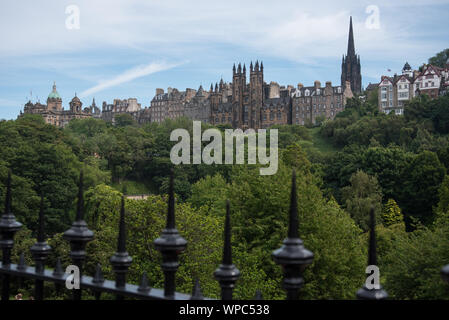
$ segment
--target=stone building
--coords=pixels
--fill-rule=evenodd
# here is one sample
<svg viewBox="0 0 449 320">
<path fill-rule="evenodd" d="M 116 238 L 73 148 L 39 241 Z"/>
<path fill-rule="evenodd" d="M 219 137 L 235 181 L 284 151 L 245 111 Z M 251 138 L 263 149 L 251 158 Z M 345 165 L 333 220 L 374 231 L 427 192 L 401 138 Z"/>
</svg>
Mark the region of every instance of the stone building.
<svg viewBox="0 0 449 320">
<path fill-rule="evenodd" d="M 209 91 L 205 91 L 201 85 L 197 91 L 190 89 L 180 92 L 176 89 L 169 88 L 166 94 L 163 89 L 157 89 L 155 97 L 151 100 L 150 116 L 151 122 L 162 122 L 166 119 L 173 119 L 183 116 L 215 125 L 222 125 L 226 124 L 234 128 L 246 129 L 250 128 L 254 129 L 267 128 L 275 125 L 316 123 L 317 116 L 321 116 L 325 119 L 331 119 L 339 112 L 343 110 L 347 99 L 353 96 L 349 82 L 344 90 L 341 86 L 333 87 L 331 83 L 327 82 L 325 87 L 321 87 L 320 81 L 316 81 L 314 87 L 304 87 L 299 84 L 297 89 L 290 85 L 281 87 L 277 82 L 264 83 L 263 64 L 256 61 L 255 65 L 251 62 L 249 69 L 249 84 L 247 80 L 246 64 L 233 65 L 233 83 L 226 83 L 222 80 L 214 85 L 212 83 Z"/>
<path fill-rule="evenodd" d="M 23 113 L 21 111 L 19 117 L 23 116 L 23 114 L 40 114 L 46 123 L 62 127 L 66 125 L 73 119 L 83 119 L 92 117 L 92 113 L 89 107 L 82 109 L 82 103 L 76 94 L 69 104 L 71 109 L 65 111 L 62 105 L 62 99 L 56 89 L 56 85 L 54 82 L 53 88 L 47 99 L 47 104 L 45 105 L 39 102 L 33 103 L 30 100 L 25 104 Z"/>
<path fill-rule="evenodd" d="M 154 97 L 151 102 L 150 112 L 151 122 L 156 122 L 160 123 L 167 119 L 175 119 L 184 116 L 186 104 L 188 103 L 196 96 L 197 92 L 196 90 L 188 88 L 184 91 L 180 91 L 174 87 L 174 89 L 169 87 L 166 94 L 163 89 L 158 88 Z M 203 93 L 207 98 L 207 93 Z M 199 88 L 203 91 L 202 87 Z"/>
<path fill-rule="evenodd" d="M 201 85 L 193 98 L 192 98 L 184 104 L 184 113 L 183 115 L 191 119 L 201 121 L 205 123 L 209 123 L 211 119 L 211 103 L 213 99 L 213 95 L 216 93 L 213 90 L 212 84 L 209 93 L 205 92 Z"/>
<path fill-rule="evenodd" d="M 349 81 L 351 88 L 351 92 L 359 94 L 362 90 L 362 80 L 361 73 L 360 56 L 355 54 L 355 49 L 353 31 L 352 21 L 352 17 L 350 17 L 350 21 L 349 32 L 347 53 L 345 57 L 343 54 L 342 61 L 341 84 L 344 91 L 346 85 L 346 81 Z"/>
<path fill-rule="evenodd" d="M 124 114 L 126 113 L 131 115 L 138 123 L 141 109 L 141 104 L 137 102 L 137 98 L 129 98 L 121 100 L 119 99 L 114 99 L 112 104 L 108 104 L 104 100 L 102 106 L 101 118 L 105 121 L 115 123 L 115 116 L 120 114 Z"/>
<path fill-rule="evenodd" d="M 300 125 L 311 124 L 315 124 L 318 117 L 321 117 L 322 120 L 333 119 L 337 113 L 343 111 L 347 99 L 353 97 L 350 84 L 347 82 L 345 87 L 337 86 L 333 86 L 330 81 L 326 82 L 325 87 L 321 87 L 320 81 L 315 81 L 314 86 L 309 87 L 305 87 L 300 83 L 295 90 L 292 91 L 291 123 Z"/>
</svg>

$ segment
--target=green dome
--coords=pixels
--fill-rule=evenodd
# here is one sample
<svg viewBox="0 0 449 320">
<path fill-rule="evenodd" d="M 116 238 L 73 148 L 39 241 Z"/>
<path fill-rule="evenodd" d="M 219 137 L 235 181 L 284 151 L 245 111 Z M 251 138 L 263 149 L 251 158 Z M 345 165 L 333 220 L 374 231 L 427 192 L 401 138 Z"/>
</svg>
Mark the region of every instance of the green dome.
<svg viewBox="0 0 449 320">
<path fill-rule="evenodd" d="M 48 99 L 61 99 L 60 95 L 59 94 L 56 89 L 56 85 L 54 83 L 53 88 L 53 89 L 51 93 L 49 94 Z"/>
</svg>

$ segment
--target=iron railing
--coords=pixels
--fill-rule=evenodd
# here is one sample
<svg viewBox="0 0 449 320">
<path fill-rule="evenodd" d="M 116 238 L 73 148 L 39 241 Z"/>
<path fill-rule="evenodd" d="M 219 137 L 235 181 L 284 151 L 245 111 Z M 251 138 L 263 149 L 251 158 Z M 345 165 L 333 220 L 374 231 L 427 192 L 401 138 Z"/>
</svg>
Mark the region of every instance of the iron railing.
<svg viewBox="0 0 449 320">
<path fill-rule="evenodd" d="M 73 300 L 80 300 L 82 290 L 92 290 L 96 299 L 100 299 L 102 293 L 114 294 L 118 300 L 125 297 L 152 300 L 196 300 L 209 299 L 203 297 L 198 279 L 196 281 L 191 295 L 176 292 L 175 275 L 179 265 L 178 256 L 185 250 L 187 242 L 179 233 L 175 225 L 175 200 L 173 188 L 173 172 L 170 176 L 167 219 L 165 228 L 153 244 L 162 256 L 162 269 L 164 276 L 164 289 L 150 288 L 146 274 L 143 272 L 139 286 L 127 283 L 126 278 L 132 259 L 126 250 L 126 232 L 124 199 L 122 196 L 120 215 L 117 251 L 110 260 L 115 277 L 115 281 L 104 279 L 99 263 L 93 277 L 82 274 L 82 268 L 86 258 L 86 244 L 93 239 L 94 233 L 89 229 L 84 219 L 83 176 L 81 172 L 79 181 L 76 219 L 69 230 L 64 233 L 64 239 L 70 243 L 70 258 L 80 271 L 80 289 L 73 289 Z M 3 253 L 0 271 L 2 278 L 2 300 L 8 300 L 11 294 L 10 289 L 11 277 L 35 280 L 35 300 L 44 300 L 44 282 L 54 283 L 58 291 L 65 285 L 67 275 L 62 268 L 61 261 L 58 257 L 54 270 L 45 269 L 45 262 L 51 250 L 44 237 L 44 218 L 43 197 L 41 197 L 37 241 L 30 249 L 35 263 L 35 267 L 26 265 L 23 252 L 20 256 L 18 265 L 11 263 L 11 253 L 14 243 L 14 235 L 23 225 L 16 220 L 11 210 L 11 175 L 9 171 L 6 189 L 5 210 L 0 219 L 0 245 Z M 282 285 L 287 294 L 287 299 L 292 300 L 298 299 L 300 290 L 304 282 L 302 274 L 307 265 L 313 262 L 313 253 L 305 248 L 298 234 L 298 224 L 296 175 L 293 171 L 291 189 L 288 235 L 281 247 L 272 253 L 273 260 L 282 267 L 283 273 Z M 227 201 L 224 231 L 224 241 L 222 262 L 214 272 L 215 279 L 220 283 L 222 300 L 231 300 L 236 281 L 240 278 L 240 272 L 232 262 L 230 208 Z M 381 300 L 389 297 L 383 289 L 369 289 L 364 285 L 355 295 L 359 299 Z M 377 265 L 376 253 L 374 212 L 372 208 L 371 216 L 368 265 Z M 449 281 L 449 264 L 441 270 L 444 279 Z M 257 291 L 254 299 L 262 299 L 261 292 Z"/>
</svg>

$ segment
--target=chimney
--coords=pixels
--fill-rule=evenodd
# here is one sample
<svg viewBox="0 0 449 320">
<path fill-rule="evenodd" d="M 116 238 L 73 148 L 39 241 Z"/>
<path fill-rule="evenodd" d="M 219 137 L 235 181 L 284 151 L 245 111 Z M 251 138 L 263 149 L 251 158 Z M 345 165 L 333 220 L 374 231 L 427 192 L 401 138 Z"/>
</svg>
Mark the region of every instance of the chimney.
<svg viewBox="0 0 449 320">
<path fill-rule="evenodd" d="M 303 88 L 303 84 L 302 83 L 298 83 L 297 87 L 299 90 Z"/>
<path fill-rule="evenodd" d="M 330 81 L 326 81 L 326 87 L 332 87 L 332 82 Z"/>
<path fill-rule="evenodd" d="M 314 82 L 315 90 L 317 88 L 321 88 L 321 84 L 320 81 L 316 80 Z"/>
<path fill-rule="evenodd" d="M 158 88 L 156 90 L 156 95 L 164 94 L 164 89 Z"/>
</svg>

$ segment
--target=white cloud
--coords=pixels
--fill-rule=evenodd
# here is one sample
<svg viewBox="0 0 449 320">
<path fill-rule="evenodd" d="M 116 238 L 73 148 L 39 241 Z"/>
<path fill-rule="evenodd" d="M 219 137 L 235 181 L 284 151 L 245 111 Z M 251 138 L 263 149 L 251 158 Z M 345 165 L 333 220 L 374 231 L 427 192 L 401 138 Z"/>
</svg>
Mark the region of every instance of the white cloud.
<svg viewBox="0 0 449 320">
<path fill-rule="evenodd" d="M 164 62 L 160 63 L 158 62 L 154 62 L 146 65 L 141 65 L 128 70 L 119 75 L 118 75 L 111 79 L 100 82 L 99 84 L 84 91 L 80 95 L 80 97 L 85 97 L 95 93 L 99 92 L 108 88 L 116 86 L 133 80 L 142 77 L 161 71 L 170 69 L 180 65 L 181 64 L 168 64 Z"/>
<path fill-rule="evenodd" d="M 407 0 L 392 1 L 380 0 L 375 2 L 380 8 L 381 30 L 369 30 L 364 27 L 366 17 L 365 8 L 370 2 L 362 3 L 358 1 L 322 1 L 318 3 L 287 0 L 281 2 L 248 0 L 244 1 L 232 0 L 224 1 L 198 0 L 193 2 L 181 0 L 152 1 L 124 0 L 99 0 L 95 1 L 81 0 L 75 1 L 80 9 L 80 30 L 69 30 L 65 29 L 65 6 L 70 3 L 63 1 L 56 2 L 43 0 L 36 6 L 34 2 L 24 0 L 2 4 L 0 24 L 0 42 L 9 44 L 0 48 L 0 56 L 25 56 L 41 54 L 93 51 L 97 49 L 139 49 L 152 53 L 152 57 L 180 59 L 187 53 L 191 55 L 206 54 L 204 46 L 216 43 L 241 47 L 270 56 L 306 63 L 314 63 L 317 58 L 341 56 L 344 52 L 347 36 L 349 15 L 353 14 L 356 48 L 364 57 L 382 54 L 382 58 L 390 58 L 405 50 L 420 50 L 432 41 L 426 37 L 416 38 L 410 29 L 429 18 L 424 17 L 411 23 L 406 12 L 420 10 L 416 6 L 428 6 L 429 1 Z M 430 5 L 438 5 L 448 2 L 443 0 L 433 0 Z"/>
</svg>

